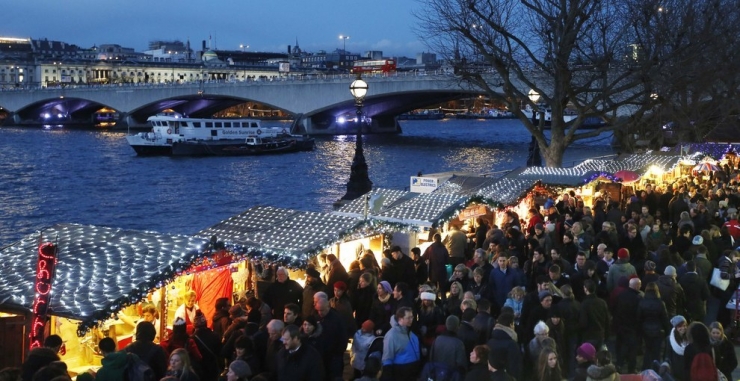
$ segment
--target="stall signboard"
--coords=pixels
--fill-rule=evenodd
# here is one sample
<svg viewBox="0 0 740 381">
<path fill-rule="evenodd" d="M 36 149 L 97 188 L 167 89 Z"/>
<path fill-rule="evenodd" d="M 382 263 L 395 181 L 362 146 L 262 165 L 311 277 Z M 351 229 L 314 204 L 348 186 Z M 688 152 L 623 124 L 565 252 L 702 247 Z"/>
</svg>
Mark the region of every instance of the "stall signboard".
<svg viewBox="0 0 740 381">
<path fill-rule="evenodd" d="M 410 183 L 410 191 L 417 193 L 430 193 L 434 191 L 438 186 L 438 179 L 433 177 L 420 177 L 412 176 Z"/>
<path fill-rule="evenodd" d="M 463 221 L 469 219 L 477 217 L 486 215 L 488 211 L 486 205 L 481 204 L 479 205 L 474 205 L 467 208 L 460 212 L 459 216 L 459 220 Z"/>
<path fill-rule="evenodd" d="M 38 259 L 36 272 L 35 289 L 35 298 L 33 306 L 33 315 L 30 335 L 30 348 L 41 347 L 43 343 L 47 319 L 48 306 L 50 299 L 57 255 L 57 249 L 56 245 L 47 242 L 40 245 L 38 251 Z"/>
</svg>

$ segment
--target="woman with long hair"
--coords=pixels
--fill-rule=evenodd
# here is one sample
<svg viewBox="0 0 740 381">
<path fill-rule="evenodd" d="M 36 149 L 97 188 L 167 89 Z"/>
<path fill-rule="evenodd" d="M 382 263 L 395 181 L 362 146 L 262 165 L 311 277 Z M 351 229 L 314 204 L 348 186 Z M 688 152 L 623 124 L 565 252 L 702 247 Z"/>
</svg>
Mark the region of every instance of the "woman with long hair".
<svg viewBox="0 0 740 381">
<path fill-rule="evenodd" d="M 373 301 L 373 297 L 376 289 L 375 278 L 371 273 L 365 272 L 360 276 L 357 287 L 350 293 L 351 297 L 351 304 L 353 308 L 355 316 L 355 321 L 358 327 L 366 320 L 370 319 L 371 310 Z"/>
<path fill-rule="evenodd" d="M 549 348 L 544 348 L 540 354 L 537 366 L 537 381 L 561 381 L 563 378 L 556 350 Z"/>
<path fill-rule="evenodd" d="M 732 380 L 732 372 L 738 367 L 738 360 L 736 356 L 733 344 L 725 335 L 723 325 L 718 322 L 714 322 L 709 325 L 710 331 L 710 340 L 715 356 L 715 363 L 717 367 L 725 376 L 728 380 Z"/>
<path fill-rule="evenodd" d="M 445 303 L 445 312 L 447 316 L 454 315 L 459 317 L 463 314 L 460 308 L 460 303 L 462 302 L 464 291 L 463 287 L 460 282 L 455 281 L 450 284 L 450 290 L 449 295 Z"/>
<path fill-rule="evenodd" d="M 596 363 L 587 368 L 587 380 L 592 381 L 618 381 L 620 378 L 615 366 L 611 361 L 611 354 L 606 350 L 600 350 L 596 355 Z"/>
<path fill-rule="evenodd" d="M 669 321 L 673 327 L 668 336 L 666 344 L 665 357 L 670 363 L 673 369 L 683 369 L 684 365 L 684 355 L 685 349 L 688 344 L 687 329 L 688 331 L 688 324 L 685 318 L 680 315 L 676 315 Z M 674 372 L 673 376 L 675 379 L 680 381 L 684 379 L 684 375 L 683 372 Z"/>
<path fill-rule="evenodd" d="M 189 356 L 188 360 L 192 359 L 199 364 L 203 359 L 196 342 L 187 334 L 185 321 L 178 317 L 173 324 L 172 334 L 170 338 L 161 342 L 162 348 L 169 354 L 171 354 L 178 349 L 184 349 Z"/>
<path fill-rule="evenodd" d="M 691 374 L 691 367 L 695 356 L 701 353 L 707 353 L 713 358 L 715 358 L 712 345 L 711 346 L 710 332 L 706 325 L 700 322 L 693 322 L 689 325 L 687 338 L 689 343 L 686 347 L 684 353 L 684 361 L 683 368 L 674 367 L 673 374 L 679 373 L 681 368 L 687 377 Z"/>
<path fill-rule="evenodd" d="M 166 375 L 168 377 L 172 377 L 180 381 L 199 381 L 199 379 L 192 367 L 190 358 L 187 351 L 182 348 L 177 348 L 169 355 L 169 366 Z"/>
</svg>

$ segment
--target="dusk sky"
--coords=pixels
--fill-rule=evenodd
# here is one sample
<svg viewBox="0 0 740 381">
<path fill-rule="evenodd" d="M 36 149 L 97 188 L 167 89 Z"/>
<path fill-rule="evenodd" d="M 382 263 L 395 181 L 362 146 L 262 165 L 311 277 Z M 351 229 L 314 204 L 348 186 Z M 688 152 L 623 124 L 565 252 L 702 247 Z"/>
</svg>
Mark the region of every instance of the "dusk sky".
<svg viewBox="0 0 740 381">
<path fill-rule="evenodd" d="M 238 50 L 240 44 L 249 45 L 249 51 L 283 52 L 298 39 L 299 45 L 305 51 L 314 52 L 321 50 L 332 51 L 343 46 L 339 35 L 351 36 L 346 42 L 347 50 L 354 53 L 362 53 L 368 50 L 382 50 L 385 56 L 403 55 L 413 57 L 418 53 L 430 50 L 419 39 L 414 30 L 417 23 L 411 12 L 420 5 L 412 0 L 211 0 L 207 1 L 185 0 L 76 0 L 70 1 L 48 0 L 0 0 L 3 10 L 3 21 L 0 25 L 0 36 L 39 39 L 46 38 L 79 45 L 85 48 L 100 44 L 113 43 L 143 51 L 151 40 L 190 40 L 192 48 L 199 50 L 202 40 L 208 40 L 211 35 L 214 47 L 223 50 Z"/>
</svg>

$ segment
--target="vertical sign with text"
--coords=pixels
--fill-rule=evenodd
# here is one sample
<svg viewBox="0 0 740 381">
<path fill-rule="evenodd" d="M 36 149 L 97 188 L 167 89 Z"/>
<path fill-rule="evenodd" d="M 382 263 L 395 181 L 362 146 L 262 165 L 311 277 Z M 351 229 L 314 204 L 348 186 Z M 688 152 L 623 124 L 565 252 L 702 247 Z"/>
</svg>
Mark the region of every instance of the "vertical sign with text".
<svg viewBox="0 0 740 381">
<path fill-rule="evenodd" d="M 57 254 L 57 246 L 48 242 L 40 245 L 38 251 L 38 259 L 35 284 L 35 297 L 33 307 L 33 315 L 30 334 L 30 348 L 41 347 L 43 343 L 47 319 L 48 306 L 50 299 Z"/>
</svg>

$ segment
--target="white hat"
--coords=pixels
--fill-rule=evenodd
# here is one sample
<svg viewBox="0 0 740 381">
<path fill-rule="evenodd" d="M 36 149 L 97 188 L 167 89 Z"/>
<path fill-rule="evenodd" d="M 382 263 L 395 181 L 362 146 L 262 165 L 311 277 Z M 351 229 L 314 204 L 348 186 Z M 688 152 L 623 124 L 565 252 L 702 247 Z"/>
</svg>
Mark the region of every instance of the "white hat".
<svg viewBox="0 0 740 381">
<path fill-rule="evenodd" d="M 421 298 L 421 300 L 429 300 L 433 301 L 436 299 L 436 295 L 434 293 L 428 292 L 422 292 L 420 296 Z"/>
</svg>

